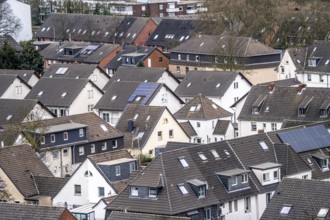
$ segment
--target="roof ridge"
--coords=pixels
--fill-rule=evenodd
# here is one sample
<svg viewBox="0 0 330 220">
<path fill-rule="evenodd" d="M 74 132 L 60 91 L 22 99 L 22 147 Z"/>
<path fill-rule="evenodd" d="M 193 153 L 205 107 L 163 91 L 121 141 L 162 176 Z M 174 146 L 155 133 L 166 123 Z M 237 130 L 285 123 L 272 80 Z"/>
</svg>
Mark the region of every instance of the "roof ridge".
<svg viewBox="0 0 330 220">
<path fill-rule="evenodd" d="M 202 112 L 204 119 L 206 119 L 206 116 L 204 108 L 204 103 L 202 97 L 202 95 L 198 96 L 200 100 L 201 104 Z"/>
<path fill-rule="evenodd" d="M 165 184 L 163 185 L 166 185 L 166 191 L 168 199 L 169 207 L 171 215 L 173 210 L 172 208 L 171 199 L 169 193 L 169 189 L 167 187 L 167 182 L 166 173 L 164 167 L 163 160 L 162 156 L 164 155 L 160 154 L 161 165 L 164 177 L 163 175 L 163 179 Z"/>
</svg>

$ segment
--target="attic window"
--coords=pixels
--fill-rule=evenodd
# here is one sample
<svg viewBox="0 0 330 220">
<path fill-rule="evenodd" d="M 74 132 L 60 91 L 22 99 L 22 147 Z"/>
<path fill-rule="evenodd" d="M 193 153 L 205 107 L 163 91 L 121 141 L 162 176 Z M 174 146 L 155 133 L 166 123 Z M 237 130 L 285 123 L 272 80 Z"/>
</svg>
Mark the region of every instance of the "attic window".
<svg viewBox="0 0 330 220">
<path fill-rule="evenodd" d="M 148 115 L 146 119 L 146 121 L 149 121 L 150 117 L 150 115 Z"/>
<path fill-rule="evenodd" d="M 101 129 L 105 132 L 109 130 L 108 129 L 104 124 L 100 124 Z"/>
<path fill-rule="evenodd" d="M 217 109 L 218 108 L 216 104 L 213 103 L 211 104 L 214 109 Z"/>
<path fill-rule="evenodd" d="M 305 116 L 307 112 L 307 110 L 309 106 L 311 101 L 312 101 L 313 97 L 308 97 L 306 96 L 305 98 L 299 106 L 298 109 L 298 116 Z"/>
<path fill-rule="evenodd" d="M 185 168 L 189 167 L 189 165 L 184 157 L 180 157 L 179 160 L 182 166 Z"/>
<path fill-rule="evenodd" d="M 321 58 L 309 58 L 308 61 L 308 66 L 311 67 L 316 67 L 318 64 Z"/>
<path fill-rule="evenodd" d="M 41 95 L 45 92 L 44 91 L 40 91 L 37 96 L 43 96 Z"/>
<path fill-rule="evenodd" d="M 133 38 L 135 38 L 136 34 L 135 32 L 132 37 Z"/>
<path fill-rule="evenodd" d="M 201 108 L 201 104 L 198 104 L 196 107 L 195 111 L 199 111 Z"/>
<path fill-rule="evenodd" d="M 200 45 L 201 48 L 204 44 L 204 43 L 203 41 Z"/>
<path fill-rule="evenodd" d="M 328 65 L 330 60 L 327 60 L 325 63 L 325 65 Z"/>
<path fill-rule="evenodd" d="M 61 97 L 65 97 L 67 94 L 67 92 L 64 92 L 61 96 Z"/>
<path fill-rule="evenodd" d="M 253 104 L 252 107 L 252 113 L 255 114 L 259 114 L 260 111 L 263 103 L 267 96 L 259 95 L 259 96 Z"/>
<path fill-rule="evenodd" d="M 287 215 L 288 215 L 292 207 L 292 205 L 286 204 L 284 204 L 281 209 L 280 212 L 280 214 Z"/>
<path fill-rule="evenodd" d="M 139 114 L 135 114 L 134 118 L 132 119 L 135 120 L 138 118 Z"/>
<path fill-rule="evenodd" d="M 230 153 L 226 150 L 224 150 L 224 153 L 228 156 L 230 156 Z"/>
<path fill-rule="evenodd" d="M 190 81 L 187 85 L 187 87 L 190 87 L 192 83 Z"/>
<path fill-rule="evenodd" d="M 318 211 L 317 217 L 321 218 L 325 218 L 327 216 L 329 209 L 330 208 L 320 208 L 319 213 Z"/>
<path fill-rule="evenodd" d="M 6 119 L 7 121 L 11 120 L 11 119 L 13 115 L 8 115 Z"/>
<path fill-rule="evenodd" d="M 116 100 L 117 96 L 118 95 L 113 95 L 115 96 L 112 96 L 111 100 L 113 101 Z"/>
<path fill-rule="evenodd" d="M 215 159 L 220 159 L 220 157 L 216 150 L 214 149 L 212 149 L 211 152 Z"/>
<path fill-rule="evenodd" d="M 264 141 L 260 141 L 259 143 L 263 150 L 269 150 L 269 149 L 267 145 Z"/>
<path fill-rule="evenodd" d="M 216 86 L 216 88 L 219 88 L 221 84 L 219 82 Z"/>
<path fill-rule="evenodd" d="M 208 160 L 207 159 L 204 153 L 200 152 L 199 151 L 198 156 L 204 161 Z"/>
<path fill-rule="evenodd" d="M 120 77 L 119 79 L 118 77 L 117 82 L 121 81 Z"/>
<path fill-rule="evenodd" d="M 183 41 L 184 37 L 185 36 L 182 36 L 179 41 Z"/>
<path fill-rule="evenodd" d="M 136 102 L 140 101 L 142 97 L 141 96 L 137 96 L 134 100 Z"/>
<path fill-rule="evenodd" d="M 155 41 L 158 37 L 158 35 L 155 35 L 154 38 Z"/>
<path fill-rule="evenodd" d="M 189 110 L 191 112 L 195 111 L 196 110 L 196 106 L 191 106 Z"/>
<path fill-rule="evenodd" d="M 178 185 L 178 186 L 182 194 L 183 195 L 187 195 L 188 193 L 188 192 L 184 185 L 182 184 Z"/>
</svg>

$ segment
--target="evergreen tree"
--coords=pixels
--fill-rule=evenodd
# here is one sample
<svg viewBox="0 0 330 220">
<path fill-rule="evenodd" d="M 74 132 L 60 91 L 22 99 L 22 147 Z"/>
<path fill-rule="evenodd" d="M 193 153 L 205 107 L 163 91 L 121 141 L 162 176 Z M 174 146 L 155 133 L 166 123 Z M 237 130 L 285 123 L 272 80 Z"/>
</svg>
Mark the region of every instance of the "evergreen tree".
<svg viewBox="0 0 330 220">
<path fill-rule="evenodd" d="M 39 52 L 40 51 L 36 50 L 33 44 L 33 41 L 28 41 L 24 42 L 21 42 L 22 52 L 21 50 L 20 58 L 21 64 L 19 67 L 20 69 L 33 70 L 38 74 L 41 76 L 43 74 L 44 68 L 44 63 L 43 58 Z"/>
<path fill-rule="evenodd" d="M 5 41 L 2 48 L 0 48 L 0 68 L 3 69 L 19 69 L 20 64 L 20 60 L 18 58 L 16 54 L 16 50 L 6 41 Z"/>
</svg>

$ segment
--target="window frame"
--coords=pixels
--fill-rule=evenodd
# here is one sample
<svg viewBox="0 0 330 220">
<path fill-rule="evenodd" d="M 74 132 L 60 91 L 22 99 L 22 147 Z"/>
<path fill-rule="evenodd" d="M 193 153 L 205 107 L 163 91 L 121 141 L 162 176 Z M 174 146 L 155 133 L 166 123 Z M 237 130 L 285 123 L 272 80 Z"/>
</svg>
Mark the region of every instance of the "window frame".
<svg viewBox="0 0 330 220">
<path fill-rule="evenodd" d="M 85 129 L 81 128 L 79 130 L 79 137 L 84 137 L 84 130 Z"/>
<path fill-rule="evenodd" d="M 105 195 L 105 188 L 103 187 L 98 187 L 98 196 L 100 197 L 104 197 Z M 103 194 L 102 192 L 103 190 Z"/>
<path fill-rule="evenodd" d="M 116 176 L 121 176 L 121 167 L 119 166 L 115 166 L 115 172 Z"/>
<path fill-rule="evenodd" d="M 162 131 L 158 131 L 157 134 L 157 140 L 160 141 L 163 139 L 162 136 Z"/>
<path fill-rule="evenodd" d="M 248 183 L 248 174 L 245 173 L 241 175 L 242 179 L 242 183 Z"/>
<path fill-rule="evenodd" d="M 95 153 L 95 144 L 91 144 L 91 153 Z"/>
<path fill-rule="evenodd" d="M 103 151 L 107 150 L 107 142 L 102 142 L 101 149 Z"/>
<path fill-rule="evenodd" d="M 269 182 L 270 180 L 270 176 L 269 172 L 265 172 L 267 173 L 263 173 L 263 182 Z"/>
<path fill-rule="evenodd" d="M 68 138 L 68 132 L 64 132 L 63 135 L 63 139 L 64 141 L 68 140 L 69 136 Z"/>
<path fill-rule="evenodd" d="M 56 138 L 55 134 L 51 134 L 51 143 L 55 143 L 56 142 Z"/>
<path fill-rule="evenodd" d="M 74 184 L 74 195 L 77 196 L 81 196 L 82 192 L 81 185 L 78 184 Z"/>
<path fill-rule="evenodd" d="M 149 197 L 154 198 L 156 198 L 158 194 L 157 189 L 158 188 L 149 188 L 149 193 L 148 191 Z M 153 192 L 154 192 L 154 194 L 150 193 Z"/>
</svg>

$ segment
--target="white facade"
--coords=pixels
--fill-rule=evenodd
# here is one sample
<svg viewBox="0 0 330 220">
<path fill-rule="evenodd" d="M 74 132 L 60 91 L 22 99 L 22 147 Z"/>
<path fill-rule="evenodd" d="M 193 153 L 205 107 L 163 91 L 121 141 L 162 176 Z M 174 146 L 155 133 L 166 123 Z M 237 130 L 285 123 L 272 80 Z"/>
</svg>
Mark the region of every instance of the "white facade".
<svg viewBox="0 0 330 220">
<path fill-rule="evenodd" d="M 171 113 L 175 113 L 176 112 L 182 107 L 178 96 L 175 96 L 174 93 L 164 86 L 162 86 L 162 87 L 154 97 L 149 104 L 151 106 L 164 106 L 168 108 Z"/>
<path fill-rule="evenodd" d="M 109 80 L 108 76 L 105 76 L 107 75 L 98 68 L 95 68 L 95 69 L 91 75 L 90 75 L 88 79 L 94 83 L 98 88 L 102 90 Z"/>
<path fill-rule="evenodd" d="M 263 122 L 257 121 L 259 122 L 253 121 L 238 121 L 238 127 L 239 137 L 242 137 L 251 135 L 258 134 L 258 132 L 268 132 L 278 130 L 280 130 L 282 126 L 283 122 Z"/>
<path fill-rule="evenodd" d="M 291 78 L 295 78 L 297 74 L 296 71 L 297 69 L 288 51 L 289 50 L 286 50 L 278 67 L 277 79 L 280 80 L 288 79 Z"/>
<path fill-rule="evenodd" d="M 22 121 L 25 122 L 29 122 L 39 120 L 50 119 L 55 117 L 50 113 L 48 109 L 44 109 L 47 107 L 43 107 L 39 104 L 36 104 L 33 108 L 28 114 L 27 117 Z"/>
<path fill-rule="evenodd" d="M 235 131 L 234 126 L 230 123 L 228 126 L 228 128 L 225 134 L 221 135 L 215 134 L 213 134 L 214 140 L 214 142 L 221 141 L 221 140 L 225 140 L 234 139 L 235 137 Z"/>
<path fill-rule="evenodd" d="M 10 6 L 14 15 L 20 19 L 21 25 L 22 26 L 21 30 L 16 33 L 13 37 L 17 42 L 24 41 L 32 40 L 32 32 L 31 9 L 30 5 L 21 2 L 16 0 L 8 0 L 6 1 Z"/>
<path fill-rule="evenodd" d="M 114 111 L 100 110 L 99 112 L 99 116 L 104 120 L 110 124 L 111 126 L 115 127 L 123 112 L 124 111 Z"/>
<path fill-rule="evenodd" d="M 68 209 L 72 209 L 75 204 L 75 206 L 84 205 L 90 203 L 97 203 L 103 197 L 99 195 L 99 187 L 103 187 L 105 196 L 115 195 L 116 194 L 114 190 L 97 169 L 89 159 L 86 159 L 71 177 L 68 181 L 53 199 L 53 206 L 62 206 L 65 204 L 67 204 Z M 79 187 L 80 189 L 80 194 L 79 191 Z"/>
<path fill-rule="evenodd" d="M 93 208 L 93 209 L 95 213 L 95 220 L 104 220 L 105 218 L 106 211 L 105 209 L 107 205 L 103 200 L 100 200 Z"/>
<path fill-rule="evenodd" d="M 8 88 L 2 95 L 0 98 L 9 99 L 24 99 L 26 95 L 30 92 L 31 89 L 21 80 L 18 78 L 16 78 L 13 82 Z"/>
<path fill-rule="evenodd" d="M 173 91 L 177 88 L 179 84 L 177 80 L 170 74 L 168 73 L 170 72 L 165 71 L 162 76 L 157 82 L 158 83 L 163 83 Z"/>
</svg>

